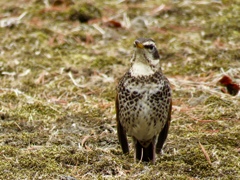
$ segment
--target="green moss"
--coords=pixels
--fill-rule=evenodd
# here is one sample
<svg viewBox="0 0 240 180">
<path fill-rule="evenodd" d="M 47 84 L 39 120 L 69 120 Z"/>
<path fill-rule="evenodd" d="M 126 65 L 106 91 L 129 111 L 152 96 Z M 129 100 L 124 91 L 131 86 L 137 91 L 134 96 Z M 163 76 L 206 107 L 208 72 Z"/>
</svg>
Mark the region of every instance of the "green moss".
<svg viewBox="0 0 240 180">
<path fill-rule="evenodd" d="M 238 133 L 237 133 L 232 129 L 233 132 L 230 131 L 230 132 L 222 134 L 220 133 L 216 135 L 208 136 L 203 136 L 202 139 L 208 144 L 214 144 L 220 149 L 225 150 L 229 148 L 229 145 L 232 148 L 237 148 L 239 144 L 240 141 L 238 140 L 240 136 Z"/>
<path fill-rule="evenodd" d="M 116 96 L 116 93 L 115 88 L 110 87 L 106 89 L 103 89 L 105 90 L 101 93 L 101 97 L 109 101 L 114 101 Z"/>
<path fill-rule="evenodd" d="M 216 96 L 210 96 L 207 100 L 206 98 L 205 105 L 209 105 L 208 106 L 213 108 L 217 108 L 221 106 L 224 107 L 228 107 L 233 105 L 234 104 L 230 101 L 221 99 L 220 97 Z"/>
<path fill-rule="evenodd" d="M 81 22 L 86 22 L 92 19 L 99 18 L 101 17 L 101 11 L 97 7 L 93 5 L 95 4 L 85 3 L 80 3 L 82 4 L 77 4 L 72 7 L 71 6 L 70 13 L 69 11 L 70 17 L 68 17 L 72 20 L 79 20 Z"/>
<path fill-rule="evenodd" d="M 229 100 L 223 99 L 217 96 L 210 96 L 210 97 L 206 99 L 205 104 L 208 108 L 206 110 L 206 114 L 204 118 L 209 119 L 213 119 L 218 120 L 228 118 L 226 119 L 232 118 L 236 118 L 237 116 L 237 108 L 236 106 L 233 102 Z"/>
<path fill-rule="evenodd" d="M 31 132 L 22 131 L 17 133 L 16 132 L 12 133 L 9 133 L 9 134 L 2 137 L 1 138 L 2 141 L 5 145 L 9 145 L 17 147 L 28 147 L 28 146 L 33 144 L 34 145 L 41 145 L 47 142 L 48 138 L 46 135 L 47 134 L 36 132 L 37 133 Z"/>
<path fill-rule="evenodd" d="M 37 103 L 23 105 L 22 107 L 18 107 L 15 112 L 16 113 L 12 113 L 15 114 L 17 113 L 20 117 L 29 119 L 30 117 L 30 120 L 49 120 L 60 115 L 61 113 L 56 106 L 52 105 L 45 105 L 39 102 L 35 102 Z"/>
<path fill-rule="evenodd" d="M 110 57 L 103 56 L 99 56 L 98 58 L 94 60 L 91 66 L 94 67 L 101 69 L 105 67 L 117 64 L 121 64 L 121 61 L 120 61 L 114 57 L 108 56 Z"/>
<path fill-rule="evenodd" d="M 37 172 L 41 174 L 41 176 L 56 177 L 60 175 L 60 174 L 64 174 L 67 173 L 67 170 L 63 168 L 64 164 L 59 164 L 57 157 L 63 157 L 63 158 L 69 154 L 68 150 L 63 148 L 58 148 L 57 150 L 55 146 L 45 150 L 31 150 L 31 148 L 28 149 L 18 150 L 18 154 L 14 154 L 14 156 L 18 158 L 18 162 L 16 164 L 12 161 L 6 162 L 8 161 L 4 161 L 0 164 L 4 165 L 6 169 L 7 166 L 10 167 L 6 164 L 10 164 L 11 166 L 10 170 L 15 171 L 16 174 L 21 177 L 29 177 L 29 178 Z M 7 156 L 6 152 L 4 156 Z"/>
<path fill-rule="evenodd" d="M 1 146 L 0 149 L 1 154 L 5 156 L 6 157 L 13 157 L 17 155 L 19 149 L 11 146 L 5 145 L 6 146 Z M 3 159 L 3 158 L 1 155 L 2 159 Z"/>
<path fill-rule="evenodd" d="M 0 91 L 0 179 L 61 179 L 73 177 L 77 179 L 193 179 L 237 179 L 239 175 L 239 133 L 240 129 L 239 118 L 239 102 L 238 98 L 218 93 L 214 94 L 210 89 L 215 88 L 214 79 L 220 75 L 222 70 L 233 73 L 239 66 L 239 11 L 239 3 L 225 0 L 220 3 L 208 0 L 203 3 L 184 1 L 178 2 L 166 0 L 160 2 L 148 1 L 141 2 L 127 1 L 115 2 L 98 0 L 93 3 L 87 1 L 75 2 L 67 0 L 61 1 L 49 1 L 49 6 L 42 1 L 4 1 L 0 1 L 1 23 L 5 20 L 9 23 L 9 18 L 19 17 L 22 13 L 27 12 L 25 16 L 16 23 L 8 27 L 0 27 L 1 40 L 0 77 L 1 86 Z M 132 50 L 132 44 L 135 39 L 142 36 L 154 39 L 162 56 L 161 63 L 163 70 L 173 83 L 173 103 L 172 120 L 168 137 L 163 155 L 158 155 L 155 165 L 144 163 L 134 163 L 134 158 L 131 138 L 129 155 L 123 155 L 117 138 L 114 103 L 116 83 L 129 67 Z M 211 160 L 212 164 L 208 163 L 198 141 L 203 145 Z M 202 98 L 201 102 L 191 106 L 190 100 Z M 113 23 L 120 23 L 122 27 L 109 26 L 109 20 Z M 192 86 L 190 82 L 185 88 L 184 80 L 195 81 Z M 115 80 L 105 81 L 105 75 Z M 177 86 L 179 79 L 181 87 Z M 68 74 L 72 72 L 72 79 Z M 202 84 L 207 87 L 201 89 Z M 233 78 L 239 78 L 236 74 Z"/>
<path fill-rule="evenodd" d="M 1 102 L 10 103 L 17 103 L 18 101 L 18 97 L 15 92 L 7 92 L 9 93 L 5 93 L 1 95 L 0 96 L 0 100 Z"/>
</svg>

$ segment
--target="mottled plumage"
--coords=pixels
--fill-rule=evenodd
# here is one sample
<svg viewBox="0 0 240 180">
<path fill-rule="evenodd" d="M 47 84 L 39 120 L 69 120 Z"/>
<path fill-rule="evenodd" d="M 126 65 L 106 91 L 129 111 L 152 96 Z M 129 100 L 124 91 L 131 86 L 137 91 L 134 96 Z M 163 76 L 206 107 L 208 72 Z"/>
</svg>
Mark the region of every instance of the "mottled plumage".
<svg viewBox="0 0 240 180">
<path fill-rule="evenodd" d="M 117 88 L 116 104 L 117 124 L 118 136 L 123 152 L 128 154 L 129 150 L 126 133 L 133 138 L 135 151 L 135 158 L 144 161 L 150 161 L 155 162 L 155 152 L 159 153 L 161 150 L 167 136 L 171 117 L 171 91 L 169 82 L 166 77 L 162 73 L 159 64 L 159 55 L 153 40 L 144 38 L 140 38 L 134 42 L 135 50 L 132 60 L 131 68 L 125 74 L 120 81 Z"/>
</svg>

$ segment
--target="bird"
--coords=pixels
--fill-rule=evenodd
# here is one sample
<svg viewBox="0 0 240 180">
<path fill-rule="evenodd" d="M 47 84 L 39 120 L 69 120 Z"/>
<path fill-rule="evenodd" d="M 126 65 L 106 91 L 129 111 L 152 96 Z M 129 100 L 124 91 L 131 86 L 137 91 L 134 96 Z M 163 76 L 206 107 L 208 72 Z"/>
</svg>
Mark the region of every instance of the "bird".
<svg viewBox="0 0 240 180">
<path fill-rule="evenodd" d="M 131 65 L 128 71 L 120 79 L 116 88 L 116 96 L 115 103 L 118 139 L 124 154 L 129 153 L 129 148 L 127 136 L 131 136 L 133 140 L 134 156 L 134 161 L 138 160 L 144 162 L 151 162 L 155 165 L 156 158 L 156 154 L 160 154 L 163 146 L 168 134 L 171 119 L 172 103 L 172 92 L 169 80 L 165 76 L 162 72 L 160 65 L 160 57 L 154 40 L 150 38 L 139 38 L 134 41 L 134 52 L 131 59 Z"/>
</svg>

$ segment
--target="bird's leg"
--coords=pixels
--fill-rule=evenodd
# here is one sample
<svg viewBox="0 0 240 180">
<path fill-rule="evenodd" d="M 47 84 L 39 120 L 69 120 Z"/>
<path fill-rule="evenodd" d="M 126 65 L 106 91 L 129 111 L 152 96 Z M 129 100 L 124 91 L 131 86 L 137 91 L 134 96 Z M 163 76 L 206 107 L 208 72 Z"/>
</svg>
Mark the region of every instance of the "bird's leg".
<svg viewBox="0 0 240 180">
<path fill-rule="evenodd" d="M 153 150 L 152 154 L 153 153 L 152 163 L 154 166 L 156 159 L 156 151 L 157 139 L 159 139 L 155 136 L 152 141 L 152 152 Z"/>
<path fill-rule="evenodd" d="M 153 152 L 151 153 L 153 153 L 153 157 L 152 162 L 154 166 L 156 159 L 156 143 L 152 143 L 153 149 L 152 147 Z"/>
<path fill-rule="evenodd" d="M 134 137 L 132 138 L 133 140 L 134 154 L 134 163 L 136 163 L 136 161 L 137 157 L 136 159 L 137 154 L 136 143 L 137 145 L 137 141 Z"/>
</svg>

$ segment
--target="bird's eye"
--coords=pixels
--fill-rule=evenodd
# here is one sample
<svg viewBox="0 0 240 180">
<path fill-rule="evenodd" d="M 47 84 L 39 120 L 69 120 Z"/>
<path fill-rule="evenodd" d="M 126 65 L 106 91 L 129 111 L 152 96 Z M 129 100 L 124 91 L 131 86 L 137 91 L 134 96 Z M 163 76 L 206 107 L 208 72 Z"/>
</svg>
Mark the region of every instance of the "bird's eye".
<svg viewBox="0 0 240 180">
<path fill-rule="evenodd" d="M 154 48 L 154 46 L 152 45 L 146 45 L 144 46 L 147 50 L 148 49 L 152 51 Z"/>
</svg>

